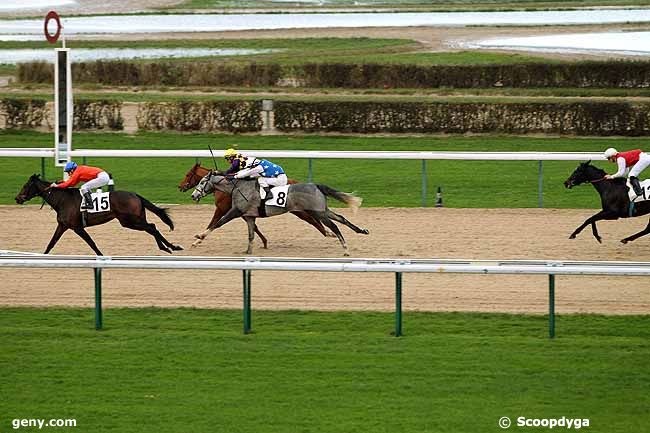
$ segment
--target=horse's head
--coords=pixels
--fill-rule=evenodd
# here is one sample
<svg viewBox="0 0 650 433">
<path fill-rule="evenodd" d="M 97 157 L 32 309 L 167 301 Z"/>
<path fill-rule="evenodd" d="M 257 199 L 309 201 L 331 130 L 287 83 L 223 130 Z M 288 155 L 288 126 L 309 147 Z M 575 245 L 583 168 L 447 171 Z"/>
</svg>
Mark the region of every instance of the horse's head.
<svg viewBox="0 0 650 433">
<path fill-rule="evenodd" d="M 208 194 L 213 192 L 221 182 L 227 178 L 219 174 L 211 171 L 201 179 L 198 183 L 191 195 L 191 196 L 194 201 L 198 201 L 204 197 Z"/>
<path fill-rule="evenodd" d="M 16 203 L 21 204 L 27 201 L 40 194 L 46 187 L 47 182 L 41 180 L 38 174 L 33 174 L 29 179 L 23 186 L 18 194 L 15 198 Z"/>
<path fill-rule="evenodd" d="M 199 161 L 186 173 L 184 179 L 180 183 L 178 187 L 181 192 L 185 192 L 194 187 L 198 184 L 202 177 L 206 175 L 210 170 L 201 166 Z"/>
<path fill-rule="evenodd" d="M 605 174 L 605 171 L 601 169 L 590 164 L 591 162 L 590 160 L 579 165 L 564 183 L 565 187 L 570 189 L 574 186 L 579 185 L 583 183 L 595 181 L 604 178 Z"/>
</svg>

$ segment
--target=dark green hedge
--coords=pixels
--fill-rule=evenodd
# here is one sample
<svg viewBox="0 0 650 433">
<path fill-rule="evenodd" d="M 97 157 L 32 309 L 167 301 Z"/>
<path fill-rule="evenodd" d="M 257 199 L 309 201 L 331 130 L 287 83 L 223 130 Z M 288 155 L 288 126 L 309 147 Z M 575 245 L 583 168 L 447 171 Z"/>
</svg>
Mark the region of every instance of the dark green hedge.
<svg viewBox="0 0 650 433">
<path fill-rule="evenodd" d="M 281 66 L 273 64 L 263 65 L 254 64 L 228 64 L 213 62 L 151 62 L 147 63 L 123 61 L 73 62 L 72 67 L 73 83 L 92 83 L 113 86 L 123 85 L 131 86 L 272 86 L 282 78 Z M 53 66 L 44 64 L 40 62 L 18 64 L 18 73 L 19 81 L 25 83 L 31 82 L 46 83 L 53 83 Z"/>
<path fill-rule="evenodd" d="M 212 101 L 208 102 L 180 101 L 178 102 L 157 102 L 141 104 L 138 110 L 137 123 L 140 129 L 152 130 L 207 131 L 253 132 L 262 130 L 262 119 L 260 114 L 261 106 L 261 101 Z"/>
<path fill-rule="evenodd" d="M 593 61 L 573 63 L 535 63 L 500 65 L 443 65 L 425 66 L 394 64 L 310 64 L 290 66 L 282 66 L 275 64 L 226 64 L 219 62 L 157 62 L 100 61 L 73 64 L 73 83 L 93 83 L 105 85 L 149 86 L 274 86 L 291 84 L 305 87 L 382 88 L 436 88 L 440 87 L 463 88 L 487 88 L 497 86 L 512 87 L 641 88 L 650 86 L 650 61 Z M 53 67 L 40 62 L 19 64 L 18 73 L 20 82 L 52 83 Z"/>
<path fill-rule="evenodd" d="M 121 114 L 122 102 L 99 100 L 75 100 L 74 105 L 73 120 L 74 130 L 100 129 L 122 130 L 124 121 Z M 50 111 L 45 100 L 41 99 L 20 99 L 6 98 L 0 100 L 0 115 L 5 117 L 6 128 L 37 128 L 48 122 Z"/>
<path fill-rule="evenodd" d="M 615 88 L 637 88 L 650 86 L 650 62 L 632 61 L 593 62 L 541 64 L 541 63 L 498 65 L 444 65 L 426 66 L 391 64 L 366 64 L 362 65 L 340 64 L 306 64 L 302 72 L 297 72 L 304 81 L 306 87 L 382 88 L 433 88 L 446 87 L 455 88 L 524 87 Z"/>
<path fill-rule="evenodd" d="M 647 135 L 650 130 L 650 104 L 612 103 L 606 102 L 546 103 L 442 103 L 346 102 L 309 102 L 275 101 L 275 127 L 282 131 L 374 133 L 384 132 L 397 133 L 505 133 L 516 134 L 539 133 L 608 136 L 614 135 L 629 136 Z"/>
<path fill-rule="evenodd" d="M 20 99 L 6 98 L 0 100 L 0 115 L 4 116 L 6 128 L 36 128 L 42 126 L 43 121 L 47 119 L 48 111 L 45 100 L 33 99 Z"/>
<path fill-rule="evenodd" d="M 94 129 L 124 130 L 124 120 L 121 113 L 122 103 L 118 101 L 100 100 L 75 100 L 74 105 L 73 124 L 75 129 L 79 130 Z"/>
</svg>

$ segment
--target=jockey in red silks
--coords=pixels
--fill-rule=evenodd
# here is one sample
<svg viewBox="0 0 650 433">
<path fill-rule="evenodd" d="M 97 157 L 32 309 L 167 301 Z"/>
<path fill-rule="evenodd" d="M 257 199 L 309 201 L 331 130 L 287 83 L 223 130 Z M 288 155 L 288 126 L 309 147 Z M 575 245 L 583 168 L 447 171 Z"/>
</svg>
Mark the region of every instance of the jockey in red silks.
<svg viewBox="0 0 650 433">
<path fill-rule="evenodd" d="M 90 190 L 96 188 L 109 184 L 110 176 L 103 169 L 91 166 L 77 165 L 74 161 L 69 161 L 64 168 L 64 171 L 69 174 L 68 180 L 61 183 L 54 183 L 50 186 L 57 188 L 75 187 L 80 182 L 86 182 L 80 187 L 80 192 L 84 200 L 82 205 L 82 209 L 93 209 Z"/>
<path fill-rule="evenodd" d="M 650 155 L 639 149 L 623 152 L 619 152 L 613 148 L 608 148 L 604 154 L 608 161 L 617 163 L 618 167 L 618 171 L 615 173 L 610 175 L 606 175 L 605 178 L 612 179 L 626 176 L 626 170 L 630 168 L 629 175 L 630 182 L 636 195 L 640 196 L 642 192 L 638 177 L 642 171 L 650 165 Z"/>
</svg>

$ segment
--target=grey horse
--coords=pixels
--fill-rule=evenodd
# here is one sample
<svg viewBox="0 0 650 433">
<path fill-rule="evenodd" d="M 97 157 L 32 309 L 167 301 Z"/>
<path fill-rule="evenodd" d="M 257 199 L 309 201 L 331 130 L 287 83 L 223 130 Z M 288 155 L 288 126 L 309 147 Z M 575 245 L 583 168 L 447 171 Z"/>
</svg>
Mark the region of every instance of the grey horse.
<svg viewBox="0 0 650 433">
<path fill-rule="evenodd" d="M 325 185 L 319 184 L 295 184 L 289 185 L 286 197 L 282 196 L 284 207 L 272 205 L 262 205 L 258 185 L 256 179 L 234 179 L 212 172 L 202 178 L 191 195 L 192 199 L 196 201 L 217 189 L 232 196 L 232 207 L 217 223 L 210 231 L 220 227 L 232 220 L 241 217 L 247 222 L 248 230 L 248 245 L 247 254 L 251 254 L 255 232 L 255 220 L 259 217 L 271 217 L 294 211 L 304 211 L 333 231 L 344 249 L 344 255 L 349 256 L 346 242 L 334 221 L 344 224 L 357 233 L 364 234 L 369 234 L 369 230 L 360 228 L 353 224 L 344 217 L 330 210 L 327 206 L 327 197 L 331 197 L 346 204 L 355 209 L 361 205 L 362 199 L 351 194 L 337 191 Z M 276 200 L 280 204 L 280 197 Z"/>
</svg>

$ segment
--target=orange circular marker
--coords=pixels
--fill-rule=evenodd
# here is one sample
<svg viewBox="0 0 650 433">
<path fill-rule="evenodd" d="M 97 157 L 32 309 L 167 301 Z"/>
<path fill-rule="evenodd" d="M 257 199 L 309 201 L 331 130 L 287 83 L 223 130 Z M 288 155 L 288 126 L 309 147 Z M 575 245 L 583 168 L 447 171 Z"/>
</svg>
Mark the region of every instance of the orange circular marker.
<svg viewBox="0 0 650 433">
<path fill-rule="evenodd" d="M 59 15 L 55 11 L 51 11 L 46 14 L 44 25 L 44 31 L 46 39 L 50 43 L 56 43 L 61 33 L 62 26 Z M 56 33 L 52 35 L 48 30 L 48 25 L 51 20 L 55 21 L 57 26 Z"/>
</svg>

